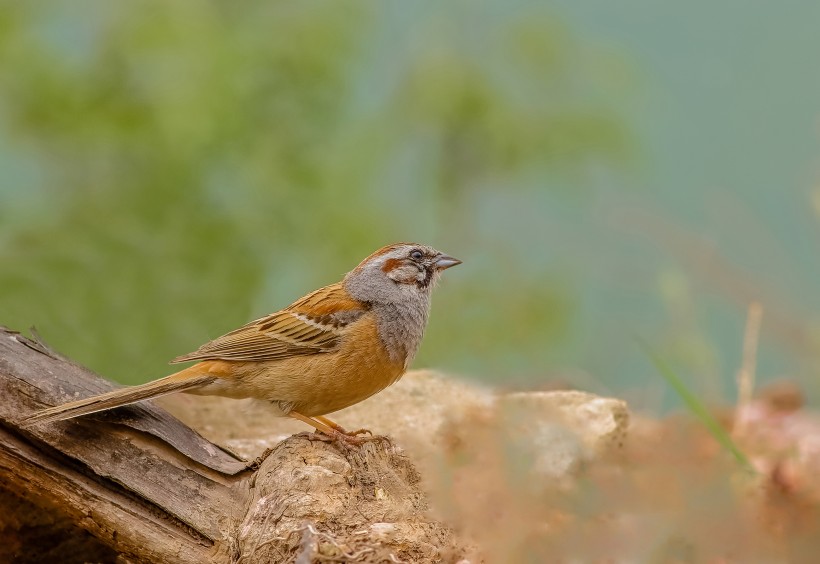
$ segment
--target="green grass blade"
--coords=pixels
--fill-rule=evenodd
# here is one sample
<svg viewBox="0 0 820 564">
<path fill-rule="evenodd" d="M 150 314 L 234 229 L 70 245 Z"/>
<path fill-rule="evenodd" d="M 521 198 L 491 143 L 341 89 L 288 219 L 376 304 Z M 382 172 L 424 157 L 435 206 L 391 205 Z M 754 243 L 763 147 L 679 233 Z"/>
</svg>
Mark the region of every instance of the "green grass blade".
<svg viewBox="0 0 820 564">
<path fill-rule="evenodd" d="M 700 400 L 691 392 L 673 369 L 643 340 L 638 338 L 638 343 L 668 384 L 675 390 L 686 406 L 704 425 L 717 442 L 725 449 L 732 454 L 739 464 L 752 473 L 756 473 L 748 458 L 737 446 L 723 427 L 719 424 Z"/>
</svg>

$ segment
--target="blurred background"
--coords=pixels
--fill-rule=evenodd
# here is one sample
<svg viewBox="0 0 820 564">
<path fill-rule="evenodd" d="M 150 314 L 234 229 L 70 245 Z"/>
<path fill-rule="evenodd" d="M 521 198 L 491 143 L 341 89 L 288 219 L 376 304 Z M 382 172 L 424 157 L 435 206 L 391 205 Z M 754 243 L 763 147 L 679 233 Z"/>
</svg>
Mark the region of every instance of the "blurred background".
<svg viewBox="0 0 820 564">
<path fill-rule="evenodd" d="M 644 337 L 708 402 L 734 402 L 747 307 L 758 300 L 763 310 L 758 379 L 794 378 L 817 403 L 820 362 L 820 72 L 818 68 L 820 4 L 809 0 L 660 3 L 643 0 L 534 3 L 513 0 L 487 7 L 468 2 L 245 2 L 140 1 L 125 3 L 88 1 L 0 2 L 0 323 L 20 330 L 35 325 L 51 346 L 113 380 L 135 384 L 168 374 L 167 360 L 339 278 L 377 247 L 399 240 L 423 241 L 462 259 L 436 291 L 429 330 L 416 364 L 511 388 L 542 388 L 560 383 L 629 399 L 637 409 L 666 409 L 677 402 L 635 341 Z"/>
</svg>

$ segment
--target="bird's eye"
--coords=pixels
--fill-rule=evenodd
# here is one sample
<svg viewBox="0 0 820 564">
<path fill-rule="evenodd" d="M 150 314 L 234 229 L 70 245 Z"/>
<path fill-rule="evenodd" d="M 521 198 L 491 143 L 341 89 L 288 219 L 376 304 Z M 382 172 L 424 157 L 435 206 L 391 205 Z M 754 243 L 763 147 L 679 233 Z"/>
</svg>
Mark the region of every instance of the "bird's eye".
<svg viewBox="0 0 820 564">
<path fill-rule="evenodd" d="M 417 261 L 422 259 L 423 258 L 423 254 L 420 250 L 416 249 L 412 251 L 411 251 L 409 255 L 410 258 Z"/>
</svg>

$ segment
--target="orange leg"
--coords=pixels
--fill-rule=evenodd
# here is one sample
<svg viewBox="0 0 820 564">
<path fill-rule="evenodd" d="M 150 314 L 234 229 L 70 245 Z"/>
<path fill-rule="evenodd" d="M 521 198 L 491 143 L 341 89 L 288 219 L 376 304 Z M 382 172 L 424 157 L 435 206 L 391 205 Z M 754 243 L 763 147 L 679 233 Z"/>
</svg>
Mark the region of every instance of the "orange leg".
<svg viewBox="0 0 820 564">
<path fill-rule="evenodd" d="M 348 434 L 339 426 L 335 423 L 323 417 L 309 417 L 294 411 L 290 411 L 288 415 L 293 418 L 297 419 L 313 427 L 324 434 L 333 439 L 339 440 L 343 443 L 348 443 L 356 445 L 362 444 L 366 439 L 360 438 L 355 435 Z"/>
<path fill-rule="evenodd" d="M 370 430 L 362 428 L 355 431 L 346 431 L 342 426 L 338 424 L 326 417 L 322 416 L 313 416 L 313 420 L 314 419 L 327 425 L 338 431 L 343 434 L 351 436 L 355 436 L 366 433 L 372 436 L 373 434 Z"/>
</svg>

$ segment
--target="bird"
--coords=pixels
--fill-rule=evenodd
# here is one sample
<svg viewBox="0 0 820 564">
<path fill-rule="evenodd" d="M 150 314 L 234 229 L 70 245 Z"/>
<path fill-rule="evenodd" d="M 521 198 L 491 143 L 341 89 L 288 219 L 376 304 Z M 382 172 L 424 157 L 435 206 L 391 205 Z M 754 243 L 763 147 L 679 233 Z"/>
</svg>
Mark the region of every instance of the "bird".
<svg viewBox="0 0 820 564">
<path fill-rule="evenodd" d="M 26 426 L 69 419 L 179 392 L 198 395 L 214 395 L 237 399 L 254 398 L 271 404 L 273 415 L 304 421 L 326 437 L 358 445 L 367 429 L 348 431 L 325 416 L 367 399 L 400 379 L 418 351 L 429 317 L 431 294 L 443 271 L 463 262 L 428 246 L 414 243 L 396 243 L 379 248 L 362 261 L 340 281 L 309 293 L 285 308 L 250 322 L 201 346 L 196 351 L 174 358 L 170 364 L 197 361 L 194 365 L 154 381 L 120 389 L 38 411 L 21 422 Z"/>
</svg>

